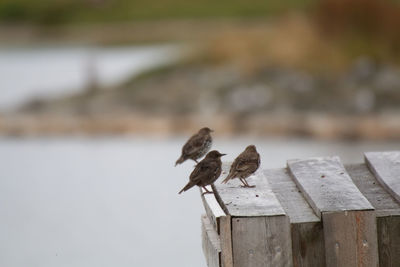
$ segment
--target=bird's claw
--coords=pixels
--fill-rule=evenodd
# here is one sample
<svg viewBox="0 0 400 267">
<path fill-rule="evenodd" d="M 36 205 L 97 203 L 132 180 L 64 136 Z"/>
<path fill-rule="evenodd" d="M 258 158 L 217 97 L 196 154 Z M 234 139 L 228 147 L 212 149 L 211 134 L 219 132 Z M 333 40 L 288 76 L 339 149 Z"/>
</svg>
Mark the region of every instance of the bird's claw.
<svg viewBox="0 0 400 267">
<path fill-rule="evenodd" d="M 248 185 L 241 185 L 242 188 L 254 188 L 257 186 L 254 185 L 250 185 L 252 186 Z"/>
</svg>

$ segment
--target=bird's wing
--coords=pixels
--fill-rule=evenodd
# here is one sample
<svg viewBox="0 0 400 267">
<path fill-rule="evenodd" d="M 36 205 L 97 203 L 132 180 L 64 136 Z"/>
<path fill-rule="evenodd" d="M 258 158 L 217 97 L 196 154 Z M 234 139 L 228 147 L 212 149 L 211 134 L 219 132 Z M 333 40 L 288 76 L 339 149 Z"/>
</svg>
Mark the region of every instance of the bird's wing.
<svg viewBox="0 0 400 267">
<path fill-rule="evenodd" d="M 233 162 L 230 168 L 229 174 L 228 177 L 231 178 L 235 175 L 236 175 L 237 166 L 240 160 L 240 158 L 236 158 Z"/>
<path fill-rule="evenodd" d="M 259 166 L 258 159 L 256 158 L 246 158 L 248 159 L 241 158 L 238 162 L 236 166 L 236 170 L 240 172 L 249 171 L 253 171 L 257 170 L 258 166 Z"/>
<path fill-rule="evenodd" d="M 238 158 L 236 158 L 232 164 L 230 168 L 229 174 L 227 176 L 222 182 L 223 183 L 227 183 L 229 180 L 234 178 L 237 174 L 236 170 L 236 166 L 238 162 Z"/>
<path fill-rule="evenodd" d="M 190 176 L 190 180 L 196 183 L 197 183 L 202 180 L 206 177 L 215 173 L 218 167 L 217 163 L 213 161 L 201 161 L 200 163 L 196 165 L 195 169 L 193 171 Z"/>
<path fill-rule="evenodd" d="M 203 136 L 196 134 L 191 137 L 184 146 L 182 150 L 183 153 L 189 155 L 194 153 L 201 148 L 206 140 L 207 139 Z"/>
</svg>

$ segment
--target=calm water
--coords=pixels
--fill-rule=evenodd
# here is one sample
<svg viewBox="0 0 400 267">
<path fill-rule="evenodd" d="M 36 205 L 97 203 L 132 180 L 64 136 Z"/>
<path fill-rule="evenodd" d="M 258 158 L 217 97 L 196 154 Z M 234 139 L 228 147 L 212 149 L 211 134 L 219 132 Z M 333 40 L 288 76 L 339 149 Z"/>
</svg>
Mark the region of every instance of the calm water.
<svg viewBox="0 0 400 267">
<path fill-rule="evenodd" d="M 108 86 L 120 83 L 126 79 L 149 69 L 176 61 L 181 57 L 181 50 L 177 46 L 167 45 L 157 45 L 159 46 L 131 47 L 114 47 L 110 48 L 92 47 L 46 47 L 12 48 L 0 47 L 0 110 L 15 107 L 33 98 L 50 97 L 71 94 L 81 91 L 94 76 L 99 86 Z"/>
<path fill-rule="evenodd" d="M 200 226 L 200 215 L 204 213 L 198 191 L 193 189 L 181 195 L 176 194 L 185 184 L 193 166 L 189 161 L 178 167 L 173 167 L 184 138 L 164 139 L 131 138 L 112 138 L 98 139 L 81 138 L 59 139 L 0 139 L 0 161 L 1 165 L 0 194 L 0 266 L 15 267 L 48 267 L 61 266 L 88 267 L 111 266 L 126 267 L 130 266 L 205 267 L 201 249 Z M 326 155 L 340 155 L 344 162 L 362 162 L 362 151 L 394 150 L 400 148 L 400 143 L 352 143 L 318 142 L 303 140 L 266 140 L 246 138 L 233 139 L 216 139 L 213 146 L 228 154 L 225 160 L 231 160 L 249 143 L 256 144 L 262 157 L 262 168 L 284 167 L 286 159 Z"/>
</svg>

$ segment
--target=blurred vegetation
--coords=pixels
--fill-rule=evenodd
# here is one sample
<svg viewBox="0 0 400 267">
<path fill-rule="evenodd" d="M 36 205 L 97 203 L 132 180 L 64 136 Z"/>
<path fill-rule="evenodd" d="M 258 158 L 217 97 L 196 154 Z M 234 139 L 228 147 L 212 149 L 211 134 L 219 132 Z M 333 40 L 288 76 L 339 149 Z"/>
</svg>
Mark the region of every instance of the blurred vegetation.
<svg viewBox="0 0 400 267">
<path fill-rule="evenodd" d="M 220 115 L 231 116 L 234 130 L 244 126 L 254 115 L 253 126 L 258 127 L 272 126 L 259 130 L 281 134 L 288 131 L 320 135 L 352 137 L 363 136 L 399 137 L 398 117 L 400 98 L 400 0 L 294 0 L 288 1 L 270 0 L 198 0 L 113 0 L 0 0 L 0 24 L 18 26 L 1 28 L 0 40 L 8 40 L 7 33 L 11 36 L 22 27 L 22 40 L 26 40 L 37 34 L 39 42 L 47 34 L 62 43 L 73 40 L 104 44 L 129 44 L 141 42 L 182 42 L 194 49 L 182 62 L 149 71 L 133 78 L 109 90 L 90 91 L 75 96 L 48 101 L 34 101 L 21 110 L 27 114 L 67 114 L 101 118 L 105 130 L 110 120 L 102 120 L 104 114 L 142 114 L 158 116 L 172 116 L 171 124 L 176 124 L 176 116 L 198 115 L 207 117 Z M 339 119 L 307 121 L 296 118 L 301 115 L 306 118 L 310 112 L 335 114 Z M 274 123 L 266 123 L 266 113 L 273 118 L 274 114 L 286 114 L 284 118 L 277 116 Z M 359 124 L 359 115 L 368 118 Z M 372 114 L 386 114 L 380 118 Z"/>
<path fill-rule="evenodd" d="M 246 72 L 250 73 L 264 67 L 265 64 L 309 70 L 315 72 L 328 72 L 345 70 L 361 57 L 367 57 L 377 63 L 394 64 L 400 64 L 400 1 L 352 0 L 326 0 L 315 2 L 306 14 L 297 12 L 289 13 L 278 17 L 263 27 L 247 29 L 239 29 L 224 32 L 210 41 L 202 57 L 216 63 L 229 63 L 239 65 Z"/>
<path fill-rule="evenodd" d="M 333 40 L 338 39 L 349 49 L 353 56 L 358 56 L 362 54 L 368 55 L 373 58 L 388 61 L 399 61 L 400 57 L 400 1 L 396 0 L 392 1 L 360 0 L 326 0 L 321 2 L 315 7 L 316 23 L 323 33 L 325 38 Z"/>
<path fill-rule="evenodd" d="M 182 39 L 207 43 L 204 58 L 214 62 L 234 61 L 249 69 L 265 62 L 288 65 L 292 67 L 319 69 L 342 69 L 360 56 L 367 56 L 374 60 L 395 63 L 400 63 L 400 0 L 326 0 L 322 1 L 310 0 L 292 0 L 288 1 L 272 0 L 268 1 L 262 0 L 190 0 L 56 0 L 0 0 L 0 23 L 47 26 L 66 25 L 75 25 L 82 29 L 84 24 L 101 24 L 101 36 L 107 36 L 112 39 L 109 43 L 125 43 L 129 36 L 138 42 L 149 39 L 164 41 Z M 231 26 L 228 30 L 224 28 L 217 33 L 215 18 L 240 18 L 244 21 Z M 196 19 L 209 22 L 202 26 L 189 24 L 169 26 L 165 21 L 179 21 L 185 19 Z M 258 25 L 245 25 L 244 20 L 248 18 L 269 18 L 275 17 L 268 22 L 274 26 L 269 28 L 265 20 Z M 107 32 L 104 25 L 117 25 L 121 22 L 133 22 L 130 26 L 113 28 Z M 91 29 L 83 34 L 92 38 L 96 35 L 96 30 Z M 160 23 L 148 25 L 134 22 L 158 22 Z M 293 18 L 291 14 L 303 14 L 301 18 Z M 180 36 L 177 32 L 183 32 Z M 198 35 L 197 39 L 192 37 Z"/>
<path fill-rule="evenodd" d="M 194 1 L 174 0 L 149 0 L 145 1 L 139 0 L 39 0 L 35 1 L 27 0 L 0 0 L 0 21 L 7 22 L 24 22 L 42 24 L 46 25 L 50 24 L 69 23 L 89 23 L 110 22 L 134 20 L 151 20 L 170 19 L 193 18 L 228 17 L 253 17 L 277 14 L 284 11 L 295 9 L 306 9 L 316 0 L 292 0 L 288 1 L 272 0 L 268 1 L 260 0 L 198 0 Z"/>
</svg>

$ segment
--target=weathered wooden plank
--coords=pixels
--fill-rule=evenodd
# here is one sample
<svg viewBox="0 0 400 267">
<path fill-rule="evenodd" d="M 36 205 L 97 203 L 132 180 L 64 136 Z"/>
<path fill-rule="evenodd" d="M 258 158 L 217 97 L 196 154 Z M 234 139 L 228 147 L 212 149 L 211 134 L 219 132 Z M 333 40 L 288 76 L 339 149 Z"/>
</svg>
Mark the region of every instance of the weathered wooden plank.
<svg viewBox="0 0 400 267">
<path fill-rule="evenodd" d="M 391 152 L 368 152 L 364 154 L 366 163 L 370 169 L 375 175 L 377 179 L 382 185 L 396 200 L 400 202 L 400 151 L 393 151 Z"/>
<path fill-rule="evenodd" d="M 338 157 L 334 156 L 335 157 L 315 158 L 300 160 L 288 160 L 288 167 L 294 180 L 315 212 L 320 217 L 322 212 L 327 212 L 345 210 L 372 210 L 373 207 L 354 184 Z"/>
<path fill-rule="evenodd" d="M 387 216 L 378 218 L 377 223 L 378 240 L 379 252 L 379 267 L 396 267 L 400 266 L 400 216 Z"/>
<path fill-rule="evenodd" d="M 235 179 L 225 184 L 215 183 L 213 187 L 217 200 L 228 215 L 221 217 L 220 226 L 220 235 L 222 242 L 222 259 L 224 267 L 237 266 L 258 266 L 256 265 L 248 265 L 244 262 L 234 260 L 235 254 L 234 250 L 233 239 L 240 243 L 242 238 L 236 235 L 237 231 L 233 230 L 235 227 L 233 221 L 236 221 L 240 216 L 239 220 L 245 220 L 249 217 L 266 216 L 274 216 L 283 217 L 279 220 L 287 220 L 284 211 L 276 197 L 273 193 L 268 182 L 261 171 L 249 178 L 248 182 L 257 186 L 254 188 L 242 188 L 239 180 Z M 291 256 L 290 237 L 289 233 L 289 239 L 283 241 L 288 242 L 289 247 L 285 247 L 281 244 L 287 244 L 278 238 L 271 240 L 262 240 L 267 243 L 275 242 L 280 243 L 281 248 L 286 250 L 278 254 L 284 256 L 277 256 L 273 262 L 284 259 L 287 254 Z M 264 224 L 263 229 L 268 228 L 272 228 L 265 222 L 274 221 L 271 217 L 259 217 Z M 230 164 L 226 164 L 223 167 L 224 172 L 219 180 L 222 181 L 229 171 Z M 242 228 L 239 233 L 243 234 L 253 232 L 256 236 L 255 229 L 247 228 L 249 229 Z M 257 252 L 256 262 L 258 261 L 257 257 L 261 258 L 264 257 L 264 260 L 268 260 L 267 254 L 261 254 Z M 260 236 L 253 240 L 250 235 L 245 240 L 257 243 Z M 280 227 L 287 227 L 287 231 L 290 233 L 289 223 L 280 225 Z M 235 250 L 238 251 L 237 245 Z M 275 266 L 273 265 L 264 265 L 267 266 Z"/>
<path fill-rule="evenodd" d="M 213 226 L 206 215 L 202 215 L 201 219 L 202 223 L 202 240 L 203 252 L 205 256 L 207 264 L 208 267 L 219 267 L 222 265 L 220 264 L 221 250 L 220 241 L 217 233 L 214 229 Z"/>
<path fill-rule="evenodd" d="M 255 267 L 266 266 L 277 267 L 281 266 L 288 267 L 292 266 L 291 240 L 290 231 L 290 224 L 287 216 L 270 216 L 268 217 L 250 217 L 232 218 L 232 233 L 233 255 L 233 262 L 235 267 Z"/>
<path fill-rule="evenodd" d="M 217 181 L 213 187 L 216 192 L 216 196 L 220 204 L 226 212 L 232 216 L 242 217 L 269 216 L 273 216 L 286 215 L 281 205 L 272 191 L 269 184 L 262 171 L 257 171 L 256 174 L 248 178 L 247 181 L 251 184 L 257 186 L 254 188 L 242 188 L 239 179 L 233 179 L 226 184 L 222 184 Z M 223 174 L 219 181 L 222 181 L 227 174 Z"/>
<path fill-rule="evenodd" d="M 378 257 L 375 213 L 373 207 L 352 181 L 338 157 L 329 157 L 325 158 L 315 158 L 303 160 L 293 160 L 288 162 L 288 166 L 292 174 L 294 180 L 299 187 L 317 215 L 322 216 L 325 245 L 326 266 L 377 266 L 378 262 Z"/>
<path fill-rule="evenodd" d="M 230 214 L 220 218 L 220 226 L 219 230 L 220 234 L 221 250 L 221 255 L 222 267 L 233 267 L 233 262 L 232 241 L 232 233 L 231 218 Z"/>
<path fill-rule="evenodd" d="M 323 230 L 321 222 L 311 222 L 309 223 L 299 223 L 291 224 L 292 247 L 293 259 L 293 266 L 298 267 L 303 267 L 316 266 L 321 267 L 326 266 L 325 259 L 325 248 Z"/>
<path fill-rule="evenodd" d="M 400 205 L 382 186 L 376 179 L 365 164 L 353 164 L 345 167 L 356 185 L 367 198 L 376 210 L 378 242 L 379 260 L 379 267 L 392 267 L 399 266 L 400 260 Z"/>
<path fill-rule="evenodd" d="M 322 225 L 321 221 L 315 214 L 313 210 L 304 198 L 296 185 L 291 178 L 286 168 L 281 169 L 265 170 L 264 173 L 273 191 L 281 204 L 290 220 L 291 224 L 292 249 L 293 259 L 293 264 L 295 267 L 300 266 L 325 266 L 325 260 L 324 241 Z"/>
<path fill-rule="evenodd" d="M 206 194 L 202 196 L 202 200 L 208 217 L 212 224 L 215 231 L 219 234 L 221 250 L 221 254 L 220 258 L 222 267 L 233 267 L 232 243 L 231 222 L 231 216 L 227 214 L 222 208 L 219 202 L 221 200 L 217 200 L 218 194 Z M 226 175 L 227 171 L 229 171 L 230 163 L 223 163 L 222 167 L 223 171 L 223 175 Z M 201 188 L 200 191 L 202 193 L 205 191 Z M 216 190 L 213 185 L 212 190 Z"/>
<path fill-rule="evenodd" d="M 226 216 L 225 212 L 222 209 L 220 205 L 216 199 L 214 194 L 203 194 L 205 195 L 201 195 L 202 201 L 207 215 L 214 228 L 214 230 L 218 232 L 219 235 L 219 231 L 220 225 L 219 227 L 221 217 Z M 205 191 L 205 190 L 201 188 L 200 189 L 200 193 L 206 192 Z"/>
<path fill-rule="evenodd" d="M 377 217 L 389 216 L 394 215 L 400 215 L 400 203 L 395 200 L 382 186 L 376 179 L 365 164 L 354 164 L 352 165 L 344 166 L 355 184 L 372 205 L 375 209 Z"/>
<path fill-rule="evenodd" d="M 279 169 L 264 170 L 264 174 L 273 192 L 276 196 L 290 220 L 291 223 L 314 222 L 319 222 L 320 220 L 316 215 L 313 210 L 304 198 L 296 185 L 291 178 L 286 168 Z"/>
<path fill-rule="evenodd" d="M 378 254 L 376 228 L 376 221 L 374 211 L 348 211 L 340 212 L 325 212 L 322 214 L 324 225 L 325 246 L 326 260 L 326 266 L 338 266 L 342 267 L 365 266 L 378 266 Z"/>
</svg>

